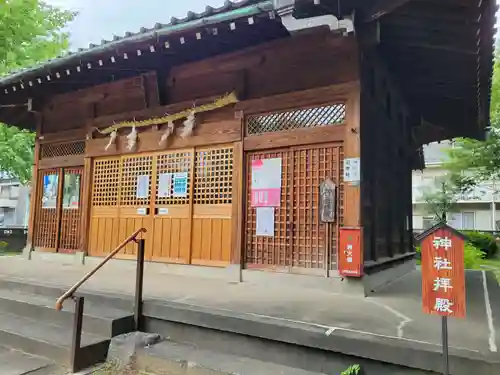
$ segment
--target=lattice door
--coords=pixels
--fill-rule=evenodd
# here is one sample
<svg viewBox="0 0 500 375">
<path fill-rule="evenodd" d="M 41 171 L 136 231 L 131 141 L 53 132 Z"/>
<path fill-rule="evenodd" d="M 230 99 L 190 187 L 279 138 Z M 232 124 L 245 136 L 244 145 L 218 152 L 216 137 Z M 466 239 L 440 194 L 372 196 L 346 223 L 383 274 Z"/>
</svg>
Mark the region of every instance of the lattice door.
<svg viewBox="0 0 500 375">
<path fill-rule="evenodd" d="M 119 238 L 119 208 L 121 161 L 119 157 L 95 159 L 93 163 L 93 170 L 91 206 L 91 216 L 88 253 L 92 256 L 102 256 L 106 255 L 119 245 L 124 238 Z"/>
<path fill-rule="evenodd" d="M 343 158 L 341 146 L 320 147 L 299 148 L 261 153 L 254 153 L 247 155 L 247 209 L 245 262 L 248 268 L 269 268 L 281 271 L 291 271 L 324 274 L 327 268 L 336 269 L 336 253 L 338 233 L 338 225 L 342 222 L 343 212 L 342 162 Z M 256 236 L 257 224 L 256 209 L 251 207 L 251 160 L 282 158 L 282 179 L 280 208 L 275 208 L 274 227 L 274 237 Z M 332 224 L 319 223 L 319 186 L 326 177 L 332 179 L 338 187 L 337 209 L 337 222 Z"/>
<path fill-rule="evenodd" d="M 82 184 L 83 168 L 69 168 L 64 170 L 61 216 L 61 227 L 60 242 L 58 252 L 73 252 L 81 248 L 81 217 L 82 211 L 81 206 Z"/>
<path fill-rule="evenodd" d="M 180 263 L 189 263 L 191 224 L 191 211 L 192 187 L 194 150 L 177 150 L 171 152 L 167 152 L 156 155 L 155 198 L 153 233 L 153 260 Z"/>
<path fill-rule="evenodd" d="M 139 228 L 144 227 L 149 232 L 141 235 L 146 241 L 146 258 L 151 260 L 153 245 L 150 239 L 152 227 L 152 214 L 151 216 L 152 203 L 153 155 L 135 155 L 122 157 L 119 205 L 119 209 L 120 215 L 118 233 L 120 238 L 124 239 Z M 136 243 L 129 243 L 121 253 L 123 258 L 136 258 Z"/>
<path fill-rule="evenodd" d="M 233 146 L 223 146 L 222 147 L 200 148 L 196 150 L 193 208 L 192 253 L 192 263 L 201 265 L 224 266 L 230 263 L 232 241 L 232 203 L 233 181 Z"/>
<path fill-rule="evenodd" d="M 60 173 L 58 169 L 46 170 L 40 171 L 38 182 L 37 193 L 36 221 L 34 231 L 34 246 L 40 250 L 49 251 L 55 251 L 57 246 L 58 236 L 58 226 L 59 184 Z"/>
</svg>

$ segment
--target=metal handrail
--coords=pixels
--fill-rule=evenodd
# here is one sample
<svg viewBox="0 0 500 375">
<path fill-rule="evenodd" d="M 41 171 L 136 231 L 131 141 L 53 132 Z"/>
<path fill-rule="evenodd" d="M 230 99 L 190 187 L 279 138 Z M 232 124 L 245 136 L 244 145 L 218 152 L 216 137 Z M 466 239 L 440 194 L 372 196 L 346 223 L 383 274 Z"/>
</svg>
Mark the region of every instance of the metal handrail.
<svg viewBox="0 0 500 375">
<path fill-rule="evenodd" d="M 63 307 L 64 301 L 68 299 L 73 297 L 74 294 L 82 284 L 83 284 L 91 277 L 123 248 L 131 241 L 135 241 L 138 235 L 142 233 L 146 233 L 148 231 L 144 228 L 140 228 L 131 235 L 126 239 L 116 248 L 100 263 L 91 271 L 84 276 L 76 283 L 56 301 L 56 310 L 60 311 Z"/>
<path fill-rule="evenodd" d="M 72 339 L 70 364 L 72 372 L 75 373 L 89 365 L 87 356 L 81 354 L 81 344 L 84 304 L 84 297 L 74 295 L 78 288 L 83 284 L 91 277 L 105 264 L 130 242 L 134 241 L 138 244 L 137 253 L 136 288 L 134 302 L 134 330 L 139 331 L 142 326 L 142 296 L 144 268 L 145 248 L 145 239 L 136 240 L 139 234 L 147 232 L 145 228 L 140 228 L 125 240 L 116 248 L 98 265 L 93 270 L 87 274 L 59 298 L 56 303 L 56 309 L 61 310 L 65 300 L 72 298 L 75 303 L 75 310 L 73 326 L 73 335 Z"/>
</svg>

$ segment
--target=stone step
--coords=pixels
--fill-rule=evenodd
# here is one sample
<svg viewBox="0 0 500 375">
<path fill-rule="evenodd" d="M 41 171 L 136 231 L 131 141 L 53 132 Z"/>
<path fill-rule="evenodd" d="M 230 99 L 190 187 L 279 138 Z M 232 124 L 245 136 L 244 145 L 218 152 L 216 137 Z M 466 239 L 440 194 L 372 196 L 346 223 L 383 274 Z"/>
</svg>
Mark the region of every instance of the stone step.
<svg viewBox="0 0 500 375">
<path fill-rule="evenodd" d="M 70 286 L 62 286 L 47 284 L 40 282 L 36 282 L 18 279 L 8 278 L 0 278 L 0 289 L 7 290 L 33 295 L 37 295 L 45 296 L 53 299 L 53 304 Z M 133 297 L 128 295 L 124 295 L 100 293 L 95 293 L 85 290 L 85 286 L 84 286 L 78 290 L 78 295 L 85 297 L 85 304 L 91 303 L 100 306 L 107 306 L 115 309 L 132 312 L 134 307 L 133 304 Z"/>
<path fill-rule="evenodd" d="M 153 373 L 211 375 L 219 374 L 224 375 L 236 374 L 243 375 L 277 375 L 281 374 L 292 375 L 320 375 L 321 373 L 307 371 L 273 363 L 265 362 L 251 358 L 227 354 L 199 348 L 195 345 L 182 344 L 169 341 L 164 341 L 147 348 L 141 349 L 136 353 L 135 364 L 137 370 Z"/>
<path fill-rule="evenodd" d="M 31 355 L 17 350 L 0 346 L 0 357 L 1 375 L 61 375 L 67 373 L 65 369 L 57 365 L 52 361 L 48 359 Z"/>
<path fill-rule="evenodd" d="M 61 365 L 69 365 L 72 334 L 71 328 L 48 323 L 35 319 L 2 312 L 0 315 L 0 343 L 11 348 L 35 355 L 51 359 Z M 110 339 L 102 336 L 85 332 L 82 335 L 81 363 L 86 366 L 105 360 L 108 351 Z"/>
<path fill-rule="evenodd" d="M 54 324 L 68 329 L 72 329 L 74 316 L 74 302 L 71 300 L 67 300 L 62 311 L 55 310 L 55 304 L 56 298 L 52 296 L 31 294 L 21 291 L 13 289 L 0 289 L 0 312 L 31 318 L 45 323 Z M 120 334 L 129 332 L 133 327 L 133 313 L 117 309 L 101 304 L 97 304 L 90 301 L 85 301 L 84 308 L 84 313 L 83 330 L 87 332 L 102 335 L 108 337 L 113 337 Z"/>
</svg>

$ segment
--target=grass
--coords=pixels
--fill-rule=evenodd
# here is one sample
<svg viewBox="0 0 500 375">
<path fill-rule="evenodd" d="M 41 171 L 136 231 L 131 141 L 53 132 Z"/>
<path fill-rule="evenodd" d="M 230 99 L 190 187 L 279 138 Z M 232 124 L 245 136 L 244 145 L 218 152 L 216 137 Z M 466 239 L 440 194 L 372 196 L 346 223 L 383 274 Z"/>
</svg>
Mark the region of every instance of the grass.
<svg viewBox="0 0 500 375">
<path fill-rule="evenodd" d="M 482 259 L 480 262 L 480 268 L 486 270 L 491 270 L 495 275 L 500 284 L 500 261 L 499 257 L 494 259 Z"/>
<path fill-rule="evenodd" d="M 107 362 L 96 369 L 91 373 L 94 375 L 155 375 L 148 372 L 135 370 L 133 365 L 127 366 L 123 369 L 119 369 L 118 363 L 114 362 Z"/>
</svg>

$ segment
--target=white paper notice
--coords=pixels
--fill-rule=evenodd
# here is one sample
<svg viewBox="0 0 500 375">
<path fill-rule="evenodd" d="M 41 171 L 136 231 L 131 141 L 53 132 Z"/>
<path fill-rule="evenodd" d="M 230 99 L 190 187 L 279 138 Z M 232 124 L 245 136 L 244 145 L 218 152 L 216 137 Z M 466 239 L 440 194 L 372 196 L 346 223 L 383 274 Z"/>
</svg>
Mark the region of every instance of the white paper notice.
<svg viewBox="0 0 500 375">
<path fill-rule="evenodd" d="M 348 158 L 344 159 L 344 180 L 345 182 L 354 183 L 358 183 L 360 182 L 361 174 L 360 168 L 361 168 L 360 162 L 360 158 Z"/>
<path fill-rule="evenodd" d="M 147 175 L 141 175 L 137 177 L 137 181 L 136 194 L 137 199 L 145 199 L 149 198 L 149 176 Z"/>
<path fill-rule="evenodd" d="M 158 196 L 162 198 L 166 198 L 171 197 L 172 187 L 172 178 L 173 174 L 171 173 L 160 173 L 158 179 Z"/>
<path fill-rule="evenodd" d="M 261 236 L 274 237 L 274 207 L 256 207 L 256 235 Z"/>
</svg>

